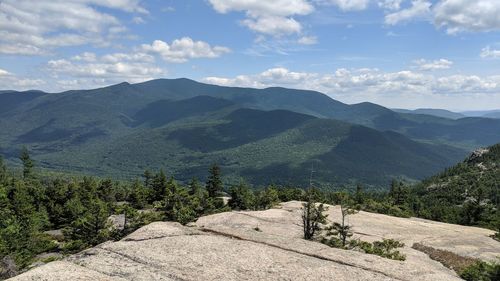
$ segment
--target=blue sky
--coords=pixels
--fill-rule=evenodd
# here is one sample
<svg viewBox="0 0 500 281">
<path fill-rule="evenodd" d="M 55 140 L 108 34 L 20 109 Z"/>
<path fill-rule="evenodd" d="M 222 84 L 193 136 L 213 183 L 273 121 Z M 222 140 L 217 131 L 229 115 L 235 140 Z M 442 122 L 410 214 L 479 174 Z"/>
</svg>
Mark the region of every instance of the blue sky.
<svg viewBox="0 0 500 281">
<path fill-rule="evenodd" d="M 266 87 L 274 86 L 318 90 L 346 103 L 369 101 L 390 107 L 411 108 L 425 107 L 458 110 L 500 109 L 500 0 L 282 0 L 52 0 L 0 0 L 0 89 L 40 89 L 53 92 L 99 87 L 121 82 L 139 82 L 151 79 L 185 77 L 208 83 L 231 86 Z"/>
</svg>

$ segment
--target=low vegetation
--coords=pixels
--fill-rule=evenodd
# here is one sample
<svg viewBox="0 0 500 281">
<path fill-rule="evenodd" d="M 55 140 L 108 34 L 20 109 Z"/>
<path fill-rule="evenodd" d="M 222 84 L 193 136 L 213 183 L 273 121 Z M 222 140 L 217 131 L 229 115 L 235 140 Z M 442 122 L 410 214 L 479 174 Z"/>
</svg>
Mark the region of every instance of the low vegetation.
<svg viewBox="0 0 500 281">
<path fill-rule="evenodd" d="M 496 263 L 490 263 L 479 261 L 474 264 L 468 267 L 461 272 L 460 273 L 460 277 L 467 281 L 495 281 L 500 280 L 500 264 Z"/>
<path fill-rule="evenodd" d="M 428 254 L 430 258 L 439 262 L 445 266 L 455 271 L 462 279 L 469 281 L 493 281 L 500 280 L 500 264 L 496 263 L 488 263 L 477 259 L 458 255 L 449 251 L 437 249 L 423 245 L 419 243 L 415 243 L 412 248 Z"/>
<path fill-rule="evenodd" d="M 323 213 L 329 209 L 322 204 L 314 203 L 313 198 L 318 196 L 318 192 L 313 189 L 309 189 L 306 193 L 307 202 L 303 204 L 302 213 L 302 222 L 304 237 L 307 240 L 315 240 L 331 247 L 343 249 L 360 251 L 368 254 L 372 254 L 391 259 L 404 261 L 406 257 L 395 249 L 405 246 L 401 242 L 391 239 L 385 239 L 371 243 L 357 239 L 350 239 L 353 235 L 352 228 L 353 226 L 347 223 L 347 217 L 358 212 L 350 206 L 353 202 L 349 199 L 349 196 L 342 196 L 340 222 L 334 221 L 327 225 L 327 215 Z"/>
</svg>

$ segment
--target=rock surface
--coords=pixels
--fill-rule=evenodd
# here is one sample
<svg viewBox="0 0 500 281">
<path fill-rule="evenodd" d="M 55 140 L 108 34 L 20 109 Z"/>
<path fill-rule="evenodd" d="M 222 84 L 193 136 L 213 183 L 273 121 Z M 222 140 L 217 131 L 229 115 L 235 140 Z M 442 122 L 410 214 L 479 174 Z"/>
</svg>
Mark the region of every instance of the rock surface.
<svg viewBox="0 0 500 281">
<path fill-rule="evenodd" d="M 408 219 L 362 212 L 349 217 L 349 223 L 354 226 L 355 238 L 368 241 L 392 238 L 402 241 L 407 245 L 401 250 L 407 257 L 406 261 L 396 261 L 362 253 L 331 248 L 322 244 L 301 239 L 300 202 L 286 202 L 271 210 L 247 212 L 228 212 L 200 218 L 194 226 L 189 227 L 170 222 L 156 222 L 142 228 L 117 242 L 107 242 L 60 261 L 41 266 L 16 277 L 11 280 L 340 280 L 460 280 L 455 273 L 421 252 L 410 248 L 412 244 L 418 242 L 431 247 L 451 251 L 458 254 L 493 261 L 500 255 L 500 243 L 488 237 L 493 232 L 485 229 L 453 225 L 412 218 Z M 329 206 L 329 219 L 338 219 L 340 207 Z"/>
</svg>

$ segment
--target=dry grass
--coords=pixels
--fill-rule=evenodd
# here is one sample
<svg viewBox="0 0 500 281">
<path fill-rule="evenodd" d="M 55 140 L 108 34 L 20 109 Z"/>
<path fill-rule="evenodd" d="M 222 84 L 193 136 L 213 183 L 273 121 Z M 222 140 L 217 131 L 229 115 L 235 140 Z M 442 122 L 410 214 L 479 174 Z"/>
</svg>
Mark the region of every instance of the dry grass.
<svg viewBox="0 0 500 281">
<path fill-rule="evenodd" d="M 436 249 L 428 246 L 423 245 L 419 243 L 412 244 L 413 249 L 420 251 L 427 254 L 430 258 L 439 262 L 448 268 L 453 270 L 459 274 L 465 269 L 470 266 L 477 263 L 479 260 L 469 257 L 465 257 L 461 256 L 449 251 Z"/>
</svg>

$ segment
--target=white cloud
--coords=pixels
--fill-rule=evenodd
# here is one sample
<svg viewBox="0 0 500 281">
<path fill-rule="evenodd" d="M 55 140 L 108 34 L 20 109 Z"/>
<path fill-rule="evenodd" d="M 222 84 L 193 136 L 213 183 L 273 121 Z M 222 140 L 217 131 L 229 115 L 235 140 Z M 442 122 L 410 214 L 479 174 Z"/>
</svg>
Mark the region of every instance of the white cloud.
<svg viewBox="0 0 500 281">
<path fill-rule="evenodd" d="M 378 6 L 384 9 L 385 10 L 393 11 L 400 10 L 403 0 L 382 0 L 378 2 Z"/>
<path fill-rule="evenodd" d="M 188 61 L 189 59 L 204 58 L 216 58 L 231 51 L 229 48 L 220 46 L 211 47 L 208 43 L 201 41 L 194 41 L 188 37 L 175 40 L 170 44 L 160 40 L 156 40 L 151 44 L 144 44 L 140 47 L 143 51 L 160 55 L 165 61 L 173 63 L 182 63 Z"/>
<path fill-rule="evenodd" d="M 249 27 L 250 29 L 259 33 L 270 35 L 288 35 L 296 33 L 300 33 L 302 29 L 302 25 L 293 18 L 289 18 L 276 16 L 268 16 L 264 17 L 260 17 L 256 19 L 246 19 L 242 21 L 243 25 Z"/>
<path fill-rule="evenodd" d="M 2 69 L 0 69 L 0 76 L 6 76 L 11 74 L 7 71 Z"/>
<path fill-rule="evenodd" d="M 429 61 L 424 59 L 420 59 L 415 61 L 414 62 L 419 70 L 425 71 L 442 70 L 451 68 L 453 64 L 453 62 L 445 59 L 441 59 L 432 61 Z"/>
<path fill-rule="evenodd" d="M 276 0 L 272 1 L 250 0 L 209 0 L 215 10 L 220 13 L 227 13 L 233 11 L 242 11 L 246 12 L 253 17 L 257 17 L 267 15 L 281 16 L 300 15 L 305 15 L 311 13 L 314 9 L 311 4 L 304 0 Z"/>
<path fill-rule="evenodd" d="M 19 77 L 12 73 L 4 69 L 0 69 L 0 89 L 19 90 L 26 90 L 35 88 L 40 86 L 46 84 L 46 82 L 40 79 L 35 79 L 25 78 Z"/>
<path fill-rule="evenodd" d="M 435 27 L 445 29 L 448 34 L 456 34 L 462 32 L 477 32 L 500 31 L 500 6 L 498 0 L 440 0 L 436 1 L 424 0 L 413 0 L 410 7 L 401 10 L 401 4 L 404 2 L 400 0 L 379 0 L 379 7 L 391 12 L 385 16 L 385 23 L 389 25 L 394 25 L 414 20 L 427 20 L 434 23 Z"/>
<path fill-rule="evenodd" d="M 436 26 L 446 29 L 449 34 L 454 34 L 465 31 L 478 32 L 496 31 L 500 30 L 500 5 L 498 0 L 441 0 L 434 8 Z"/>
<path fill-rule="evenodd" d="M 65 2 L 69 2 L 71 1 L 84 4 L 90 4 L 109 8 L 116 9 L 128 12 L 135 12 L 145 14 L 150 13 L 144 8 L 140 4 L 141 0 L 70 0 Z"/>
<path fill-rule="evenodd" d="M 297 42 L 302 45 L 313 45 L 318 43 L 317 37 L 315 36 L 304 36 L 300 38 L 299 39 Z"/>
<path fill-rule="evenodd" d="M 323 0 L 319 2 L 321 3 L 328 4 L 337 6 L 340 10 L 345 11 L 359 11 L 367 9 L 371 0 Z"/>
<path fill-rule="evenodd" d="M 500 76 L 492 76 L 482 77 L 474 75 L 459 75 L 439 76 L 406 70 L 394 72 L 386 72 L 376 69 L 349 69 L 341 68 L 332 73 L 323 74 L 291 71 L 285 68 L 273 68 L 258 74 L 250 75 L 240 75 L 234 78 L 214 77 L 203 78 L 203 82 L 227 86 L 234 86 L 264 88 L 274 86 L 281 86 L 285 87 L 320 91 L 344 102 L 353 103 L 369 101 L 393 107 L 404 106 L 411 108 L 429 106 L 440 106 L 444 108 L 462 107 L 466 104 L 471 107 L 491 107 L 491 102 L 500 102 Z"/>
<path fill-rule="evenodd" d="M 253 87 L 258 88 L 263 88 L 273 86 L 283 86 L 294 87 L 302 83 L 307 82 L 305 81 L 317 75 L 315 74 L 310 74 L 302 72 L 292 72 L 285 68 L 271 68 L 259 74 L 253 75 L 241 75 L 234 78 L 207 77 L 202 80 L 209 83 L 227 86 Z"/>
<path fill-rule="evenodd" d="M 306 0 L 275 0 L 271 1 L 253 0 L 208 0 L 216 12 L 224 14 L 235 11 L 245 12 L 247 18 L 242 21 L 243 25 L 258 33 L 275 36 L 279 36 L 288 35 L 296 33 L 300 33 L 302 29 L 302 25 L 291 16 L 307 15 L 314 11 L 314 7 Z"/>
<path fill-rule="evenodd" d="M 492 47 L 488 46 L 484 48 L 483 48 L 480 55 L 483 58 L 489 58 L 500 59 L 500 50 L 495 49 L 491 49 L 491 48 Z"/>
<path fill-rule="evenodd" d="M 132 22 L 136 24 L 145 24 L 146 22 L 142 17 L 138 16 L 134 17 L 133 16 Z"/>
<path fill-rule="evenodd" d="M 39 0 L 35 1 L 25 0 L 1 0 L 0 5 L 0 53 L 6 54 L 29 55 L 37 55 L 46 53 L 57 47 L 90 44 L 102 45 L 107 44 L 110 38 L 125 30 L 118 19 L 109 13 L 99 11 L 96 7 L 103 7 L 127 12 L 148 13 L 145 9 L 140 6 L 138 0 Z"/>
<path fill-rule="evenodd" d="M 395 25 L 399 23 L 407 22 L 415 19 L 422 18 L 426 18 L 432 15 L 431 10 L 432 3 L 428 1 L 424 0 L 413 0 L 411 6 L 411 7 L 390 13 L 385 16 L 385 23 L 389 25 Z"/>
<path fill-rule="evenodd" d="M 57 80 L 60 87 L 70 87 L 75 88 L 82 87 L 86 88 L 104 85 L 126 81 L 131 82 L 139 82 L 163 76 L 166 71 L 156 66 L 154 58 L 150 55 L 143 53 L 135 53 L 131 54 L 123 53 L 116 53 L 104 55 L 99 57 L 93 53 L 86 52 L 70 59 L 65 59 L 51 60 L 47 63 L 46 68 L 51 77 Z"/>
</svg>

